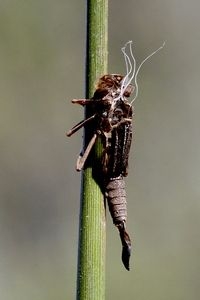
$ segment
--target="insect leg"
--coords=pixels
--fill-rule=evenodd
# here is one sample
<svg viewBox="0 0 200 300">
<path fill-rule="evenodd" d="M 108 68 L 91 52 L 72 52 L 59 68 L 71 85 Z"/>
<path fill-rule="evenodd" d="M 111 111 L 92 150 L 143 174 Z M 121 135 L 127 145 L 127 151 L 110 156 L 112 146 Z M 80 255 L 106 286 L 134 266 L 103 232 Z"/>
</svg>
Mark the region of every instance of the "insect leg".
<svg viewBox="0 0 200 300">
<path fill-rule="evenodd" d="M 123 119 L 111 127 L 113 128 L 111 129 L 119 127 L 121 124 L 128 123 L 132 123 L 132 119 L 130 118 L 125 118 Z"/>
<path fill-rule="evenodd" d="M 84 126 L 95 118 L 96 114 L 95 114 L 90 117 L 84 120 L 83 120 L 77 124 L 70 130 L 66 133 L 66 136 L 70 137 L 72 135 L 82 127 Z"/>
<path fill-rule="evenodd" d="M 92 104 L 94 102 L 90 99 L 74 99 L 73 98 L 72 103 L 77 104 L 79 104 L 83 106 L 88 104 Z"/>
<path fill-rule="evenodd" d="M 83 168 L 86 160 L 96 140 L 97 136 L 97 134 L 95 133 L 89 143 L 84 153 L 79 155 L 78 160 L 77 158 L 76 169 L 77 171 L 81 171 Z"/>
</svg>

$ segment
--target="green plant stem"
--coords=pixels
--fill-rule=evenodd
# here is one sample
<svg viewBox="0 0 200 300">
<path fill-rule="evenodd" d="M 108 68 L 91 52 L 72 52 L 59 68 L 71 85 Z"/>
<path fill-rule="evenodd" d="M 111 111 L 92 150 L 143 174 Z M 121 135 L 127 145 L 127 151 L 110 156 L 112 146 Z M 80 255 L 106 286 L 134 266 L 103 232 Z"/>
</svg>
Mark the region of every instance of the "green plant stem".
<svg viewBox="0 0 200 300">
<path fill-rule="evenodd" d="M 94 146 L 95 150 L 91 155 L 90 163 L 84 171 L 82 177 L 81 201 L 79 233 L 79 252 L 77 282 L 77 300 L 101 300 L 105 299 L 105 245 L 106 241 L 105 226 L 105 210 L 103 198 L 100 187 L 93 178 L 93 174 L 102 151 L 102 147 L 99 139 Z M 87 0 L 87 46 L 86 69 L 86 98 L 92 97 L 94 90 L 94 84 L 98 78 L 107 72 L 107 56 L 108 16 L 108 0 Z M 89 132 L 85 131 L 84 141 L 84 145 L 87 145 L 88 141 L 91 137 Z M 86 110 L 86 117 L 88 112 Z"/>
</svg>

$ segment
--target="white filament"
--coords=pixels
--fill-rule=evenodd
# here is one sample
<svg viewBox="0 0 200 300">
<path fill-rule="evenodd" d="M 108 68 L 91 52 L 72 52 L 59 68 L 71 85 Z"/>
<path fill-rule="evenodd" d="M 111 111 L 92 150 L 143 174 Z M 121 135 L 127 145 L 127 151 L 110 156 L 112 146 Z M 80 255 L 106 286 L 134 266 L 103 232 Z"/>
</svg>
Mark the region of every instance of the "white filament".
<svg viewBox="0 0 200 300">
<path fill-rule="evenodd" d="M 126 67 L 126 74 L 124 78 L 123 79 L 121 86 L 120 96 L 121 98 L 123 94 L 127 87 L 130 83 L 129 76 L 131 73 L 133 68 L 133 73 L 131 77 L 132 78 L 134 76 L 136 67 L 136 61 L 133 55 L 132 54 L 132 41 L 128 41 L 122 49 L 121 49 L 124 56 Z M 133 60 L 133 67 L 131 61 L 129 57 L 126 52 L 126 48 L 128 44 L 129 45 L 130 53 L 131 53 L 131 57 Z M 130 69 L 128 68 L 128 64 L 129 62 Z"/>
<path fill-rule="evenodd" d="M 132 49 L 132 41 L 128 41 L 122 49 L 121 49 L 124 56 L 125 63 L 126 67 L 126 74 L 122 81 L 120 92 L 120 94 L 117 98 L 113 99 L 116 100 L 123 97 L 123 95 L 125 91 L 132 81 L 135 88 L 135 96 L 131 102 L 131 104 L 134 102 L 138 95 L 138 88 L 137 77 L 140 70 L 143 64 L 151 57 L 163 48 L 165 44 L 165 41 L 162 46 L 157 49 L 149 55 L 142 61 L 136 71 L 136 60 L 133 54 Z M 130 58 L 129 56 L 126 52 L 126 49 L 128 45 L 129 46 L 129 50 Z M 131 61 L 132 59 L 132 63 Z"/>
</svg>

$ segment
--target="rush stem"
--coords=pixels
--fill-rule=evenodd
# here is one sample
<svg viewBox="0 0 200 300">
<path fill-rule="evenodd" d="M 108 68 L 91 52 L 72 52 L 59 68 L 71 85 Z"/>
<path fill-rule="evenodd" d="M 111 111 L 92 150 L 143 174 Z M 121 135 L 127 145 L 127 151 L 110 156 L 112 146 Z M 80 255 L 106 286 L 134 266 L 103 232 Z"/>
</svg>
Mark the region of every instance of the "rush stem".
<svg viewBox="0 0 200 300">
<path fill-rule="evenodd" d="M 95 172 L 102 153 L 102 144 L 98 138 L 85 169 L 82 174 L 80 209 L 79 236 L 78 259 L 77 282 L 77 300 L 105 300 L 105 251 L 106 235 L 105 210 L 103 196 L 99 185 L 97 181 L 94 177 Z M 94 90 L 94 84 L 99 77 L 107 73 L 107 62 L 108 18 L 108 0 L 87 0 L 87 29 L 86 62 L 86 99 L 90 98 L 93 94 Z M 89 130 L 85 130 L 83 143 L 85 149 L 91 137 Z M 89 115 L 86 107 L 85 116 Z"/>
</svg>

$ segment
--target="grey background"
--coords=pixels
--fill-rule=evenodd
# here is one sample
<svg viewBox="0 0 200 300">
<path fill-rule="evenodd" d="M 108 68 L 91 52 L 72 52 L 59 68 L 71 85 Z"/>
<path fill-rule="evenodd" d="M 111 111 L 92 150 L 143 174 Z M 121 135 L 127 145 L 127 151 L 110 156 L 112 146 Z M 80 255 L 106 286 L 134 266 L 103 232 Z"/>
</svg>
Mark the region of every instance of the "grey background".
<svg viewBox="0 0 200 300">
<path fill-rule="evenodd" d="M 85 27 L 85 1 L 40 0 L 30 1 L 1 0 L 0 5 L 0 99 L 1 103 L 0 116 L 0 157 L 1 163 L 0 178 L 0 297 L 4 300 L 75 299 L 78 228 L 80 175 L 74 171 L 76 156 L 81 146 L 81 132 L 69 139 L 65 138 L 64 132 L 83 117 L 83 111 L 78 107 L 70 104 L 70 100 L 75 97 L 84 97 Z M 135 119 L 136 129 L 135 142 L 130 154 L 130 171 L 127 179 L 128 207 L 128 229 L 134 240 L 134 249 L 131 261 L 132 271 L 127 273 L 120 262 L 121 248 L 118 234 L 108 215 L 107 240 L 106 295 L 107 299 L 197 300 L 200 295 L 200 263 L 199 259 L 200 245 L 199 231 L 200 221 L 200 142 L 199 137 L 200 117 L 199 84 L 200 66 L 200 34 L 199 1 L 171 0 L 127 1 L 109 0 L 109 73 L 125 73 L 125 68 L 123 58 L 120 50 L 127 40 L 133 40 L 134 52 L 138 62 L 166 41 L 165 48 L 144 65 L 139 76 L 139 95 L 135 103 L 136 114 Z"/>
</svg>

